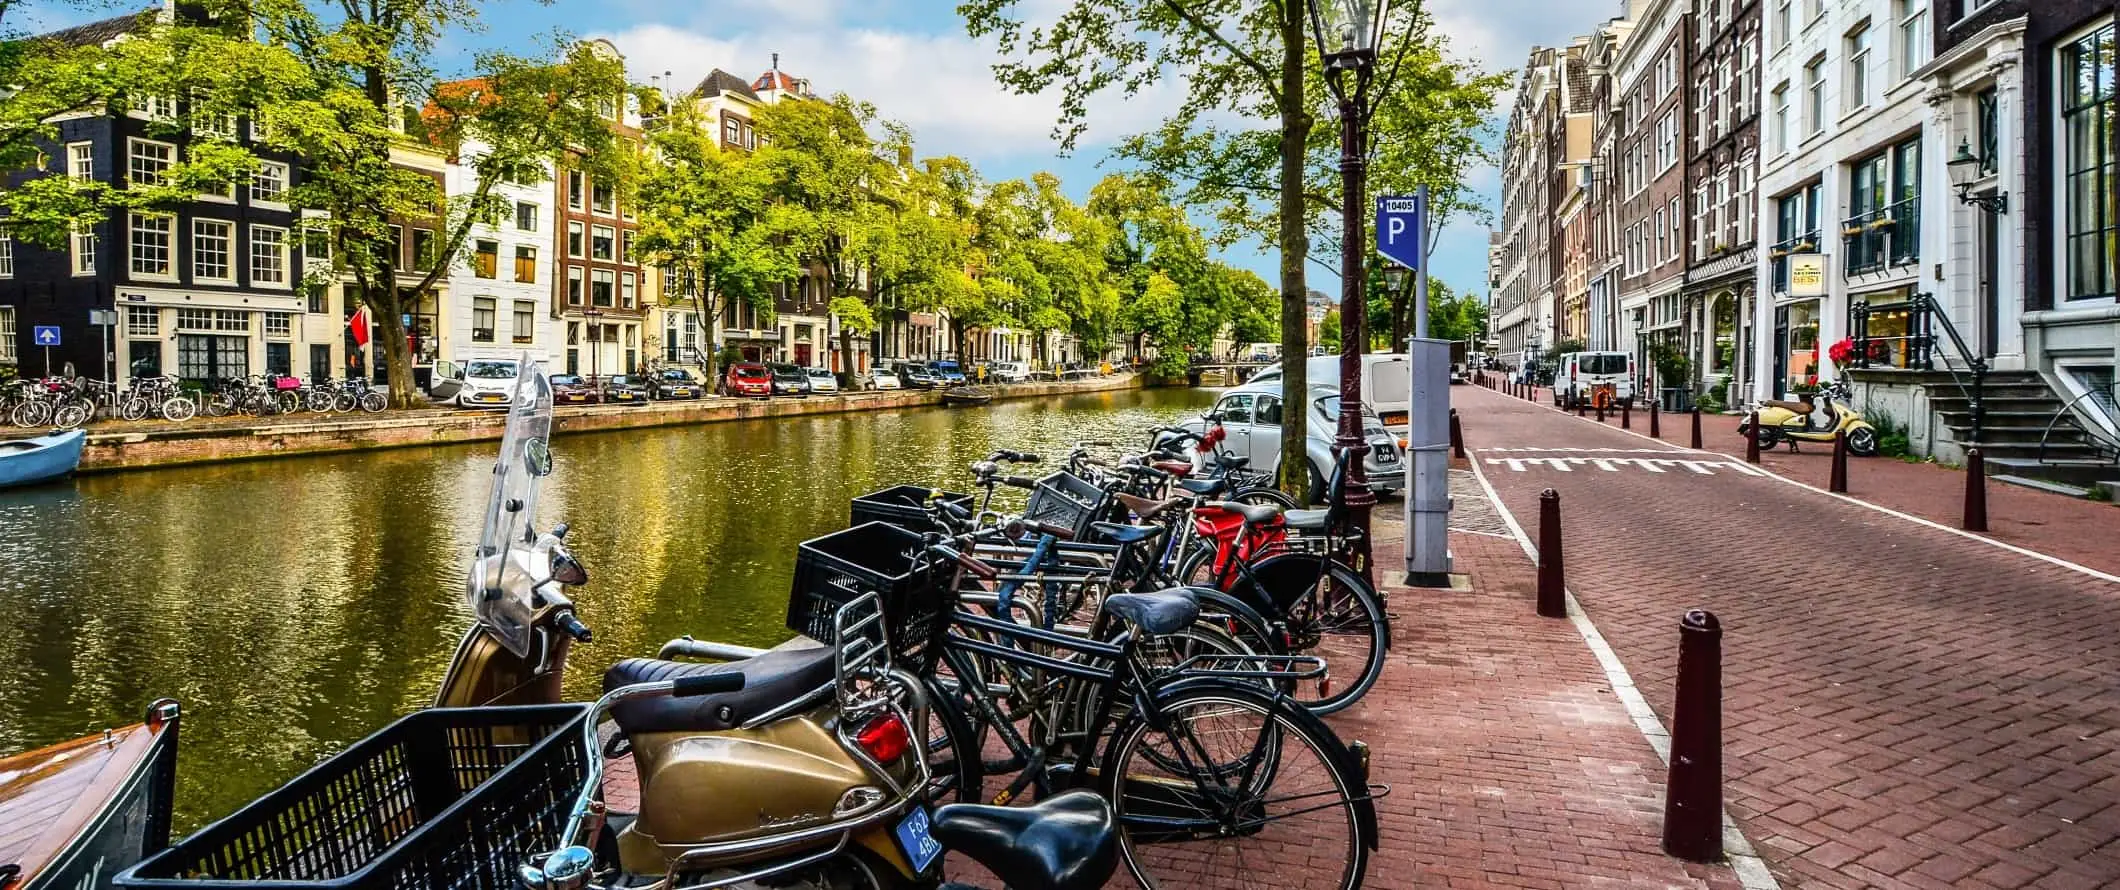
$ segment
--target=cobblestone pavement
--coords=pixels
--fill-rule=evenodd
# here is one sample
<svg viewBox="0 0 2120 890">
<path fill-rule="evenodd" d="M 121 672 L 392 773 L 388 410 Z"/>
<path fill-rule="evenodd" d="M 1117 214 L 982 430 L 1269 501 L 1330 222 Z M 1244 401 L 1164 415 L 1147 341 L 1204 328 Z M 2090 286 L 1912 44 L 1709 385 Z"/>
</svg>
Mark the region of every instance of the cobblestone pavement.
<svg viewBox="0 0 2120 890">
<path fill-rule="evenodd" d="M 1561 491 L 1569 586 L 1668 725 L 1679 617 L 1687 607 L 1708 607 L 1723 619 L 1726 798 L 1731 812 L 1785 885 L 1801 887 L 2120 887 L 2120 695 L 2113 683 L 2120 656 L 2120 584 L 1756 474 L 1740 460 L 1658 449 L 1658 444 L 1476 386 L 1454 390 L 1473 457 L 1519 521 L 1535 530 L 1540 489 Z M 2111 539 L 2117 523 L 2049 504 L 2026 513 L 2051 518 L 2051 538 L 2020 538 L 2020 546 L 2066 551 L 2079 539 Z M 1899 472 L 1947 473 L 1937 468 L 1866 461 L 1854 476 L 1857 495 L 1918 506 L 1924 484 L 1900 479 Z M 1807 453 L 1768 462 L 1777 473 L 1814 457 Z"/>
</svg>

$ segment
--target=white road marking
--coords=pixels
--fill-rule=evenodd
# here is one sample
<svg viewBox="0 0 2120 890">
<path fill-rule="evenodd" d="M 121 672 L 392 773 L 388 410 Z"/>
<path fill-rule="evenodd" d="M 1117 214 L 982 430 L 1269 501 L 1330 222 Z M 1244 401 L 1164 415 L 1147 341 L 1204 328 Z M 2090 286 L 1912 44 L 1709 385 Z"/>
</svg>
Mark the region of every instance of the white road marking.
<svg viewBox="0 0 2120 890">
<path fill-rule="evenodd" d="M 1540 457 L 1525 456 L 1521 457 L 1484 457 L 1487 465 L 1505 465 L 1513 472 L 1526 472 L 1527 467 L 1532 469 L 1547 468 L 1562 472 L 1574 472 L 1577 466 L 1592 466 L 1604 472 L 1617 472 L 1630 467 L 1657 474 L 1667 473 L 1666 467 L 1682 467 L 1698 475 L 1713 476 L 1719 470 L 1754 476 L 1768 475 L 1756 468 L 1730 460 L 1685 460 L 1666 458 L 1626 457 L 1576 457 L 1550 456 Z"/>
</svg>

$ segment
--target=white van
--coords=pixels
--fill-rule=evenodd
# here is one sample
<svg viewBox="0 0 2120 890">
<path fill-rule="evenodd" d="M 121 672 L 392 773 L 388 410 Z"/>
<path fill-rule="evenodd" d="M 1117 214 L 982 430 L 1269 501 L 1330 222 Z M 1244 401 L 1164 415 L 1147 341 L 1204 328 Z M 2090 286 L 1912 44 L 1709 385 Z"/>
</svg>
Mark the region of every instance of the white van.
<svg viewBox="0 0 2120 890">
<path fill-rule="evenodd" d="M 1633 382 L 1635 367 L 1632 355 L 1624 352 L 1572 352 L 1560 356 L 1553 384 L 1553 397 L 1555 406 L 1571 408 L 1579 404 L 1595 405 L 1601 396 L 1608 407 L 1630 405 L 1634 398 Z"/>
<path fill-rule="evenodd" d="M 1362 395 L 1365 406 L 1376 413 L 1388 432 L 1404 447 L 1408 437 L 1410 402 L 1410 366 L 1406 354 L 1364 354 L 1360 357 L 1362 372 Z M 1314 356 L 1306 360 L 1306 384 L 1338 386 L 1340 372 L 1340 356 Z M 1277 362 L 1264 368 L 1247 380 L 1247 384 L 1279 381 L 1282 364 Z"/>
</svg>

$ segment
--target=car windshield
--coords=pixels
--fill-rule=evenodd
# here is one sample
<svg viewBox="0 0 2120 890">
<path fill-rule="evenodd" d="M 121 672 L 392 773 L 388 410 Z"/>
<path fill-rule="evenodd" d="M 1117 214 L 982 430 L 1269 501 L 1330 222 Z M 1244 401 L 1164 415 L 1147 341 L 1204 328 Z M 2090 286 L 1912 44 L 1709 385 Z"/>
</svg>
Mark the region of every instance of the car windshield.
<svg viewBox="0 0 2120 890">
<path fill-rule="evenodd" d="M 834 376 L 831 371 L 821 368 L 813 368 L 808 371 L 809 376 L 816 378 L 830 378 Z"/>
<path fill-rule="evenodd" d="M 777 366 L 772 368 L 772 372 L 776 377 L 787 378 L 798 378 L 804 376 L 803 372 L 799 369 L 792 366 Z"/>
<path fill-rule="evenodd" d="M 736 368 L 733 373 L 740 379 L 760 379 L 767 376 L 763 368 Z"/>
<path fill-rule="evenodd" d="M 687 383 L 692 382 L 692 378 L 689 372 L 682 370 L 667 370 L 662 373 L 662 378 L 666 381 L 682 383 Z"/>
<path fill-rule="evenodd" d="M 570 375 L 563 374 L 559 375 L 551 375 L 549 379 L 550 383 L 555 386 L 577 385 L 581 383 L 583 379 L 576 375 Z"/>
<path fill-rule="evenodd" d="M 480 379 L 514 379 L 517 375 L 517 364 L 511 361 L 473 361 L 466 365 L 466 374 L 469 378 Z"/>
<path fill-rule="evenodd" d="M 637 384 L 636 378 L 625 375 L 617 375 L 610 378 L 610 384 L 614 386 L 628 386 Z"/>
<path fill-rule="evenodd" d="M 953 362 L 938 362 L 933 365 L 934 370 L 944 373 L 955 373 L 960 371 L 959 366 Z"/>
<path fill-rule="evenodd" d="M 1599 353 L 1597 354 L 1585 354 L 1580 357 L 1579 364 L 1583 373 L 1603 375 L 1622 374 L 1626 372 L 1627 357 L 1623 354 L 1615 353 Z"/>
<path fill-rule="evenodd" d="M 1322 398 L 1316 402 L 1328 421 L 1337 423 L 1339 419 L 1340 396 L 1335 395 Z M 1364 413 L 1364 428 L 1371 431 L 1381 431 L 1383 428 L 1374 411 L 1365 406 Z"/>
</svg>

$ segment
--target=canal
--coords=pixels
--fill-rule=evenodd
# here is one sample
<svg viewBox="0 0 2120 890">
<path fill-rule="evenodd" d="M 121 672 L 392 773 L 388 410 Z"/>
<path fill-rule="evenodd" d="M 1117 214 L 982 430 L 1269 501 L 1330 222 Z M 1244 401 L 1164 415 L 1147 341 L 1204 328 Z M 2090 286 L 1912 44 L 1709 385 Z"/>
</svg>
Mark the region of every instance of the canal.
<svg viewBox="0 0 2120 890">
<path fill-rule="evenodd" d="M 460 591 L 497 445 L 492 443 L 114 474 L 0 495 L 0 755 L 136 721 L 149 701 L 166 695 L 184 706 L 177 821 L 183 831 L 225 814 L 397 716 L 428 704 L 470 615 Z M 593 695 L 603 664 L 648 653 L 678 634 L 765 647 L 785 639 L 784 614 L 795 546 L 808 537 L 845 527 L 850 497 L 902 481 L 965 488 L 966 466 L 999 446 L 1059 455 L 1074 441 L 1104 438 L 1139 443 L 1145 428 L 1200 413 L 1214 395 L 1201 389 L 1130 390 L 1001 403 L 982 409 L 913 409 L 566 436 L 554 441 L 557 471 L 540 496 L 540 527 L 570 522 L 569 545 L 588 567 L 593 582 L 574 593 L 597 640 L 577 651 L 568 690 L 577 699 Z"/>
</svg>

